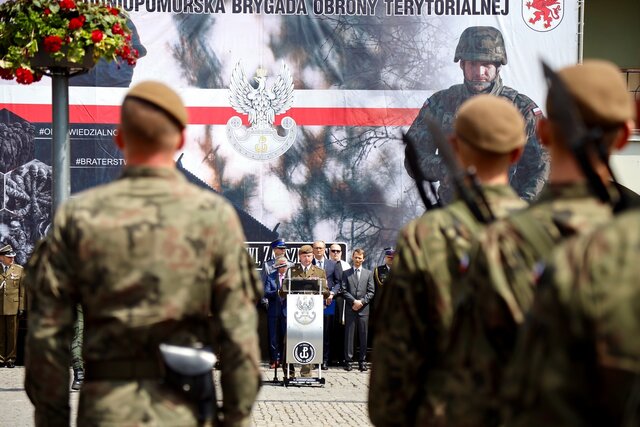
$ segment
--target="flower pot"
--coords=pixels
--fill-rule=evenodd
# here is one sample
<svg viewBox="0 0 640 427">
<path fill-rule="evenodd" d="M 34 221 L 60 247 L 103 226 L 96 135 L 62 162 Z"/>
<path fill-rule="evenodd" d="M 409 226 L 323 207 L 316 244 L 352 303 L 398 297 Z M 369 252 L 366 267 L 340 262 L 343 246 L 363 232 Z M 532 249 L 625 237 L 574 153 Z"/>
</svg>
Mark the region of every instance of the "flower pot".
<svg viewBox="0 0 640 427">
<path fill-rule="evenodd" d="M 95 61 L 93 57 L 93 46 L 90 46 L 85 49 L 85 54 L 81 62 L 72 62 L 65 58 L 59 59 L 54 58 L 41 47 L 31 60 L 31 65 L 34 69 L 49 70 L 56 68 L 68 69 L 72 73 L 84 72 L 90 69 L 95 65 Z M 68 49 L 67 46 L 63 46 L 61 52 L 65 53 Z"/>
</svg>

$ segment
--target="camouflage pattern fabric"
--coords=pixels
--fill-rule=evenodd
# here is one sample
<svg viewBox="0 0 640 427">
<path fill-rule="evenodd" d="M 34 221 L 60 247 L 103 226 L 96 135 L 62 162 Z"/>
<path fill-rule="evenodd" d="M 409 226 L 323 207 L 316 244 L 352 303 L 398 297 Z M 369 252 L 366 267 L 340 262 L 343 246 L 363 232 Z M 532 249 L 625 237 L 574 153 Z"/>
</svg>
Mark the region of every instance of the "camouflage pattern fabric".
<svg viewBox="0 0 640 427">
<path fill-rule="evenodd" d="M 512 357 L 518 328 L 532 305 L 537 265 L 551 252 L 555 245 L 567 237 L 586 232 L 610 220 L 612 216 L 611 208 L 592 196 L 585 183 L 575 184 L 551 184 L 546 186 L 537 202 L 528 209 L 486 228 L 470 251 L 469 268 L 461 284 L 463 296 L 455 311 L 447 362 L 450 373 L 445 387 L 448 398 L 448 417 L 453 425 L 470 426 L 496 426 L 501 424 L 499 395 L 505 367 Z"/>
<path fill-rule="evenodd" d="M 71 361 L 71 365 L 74 369 L 78 369 L 82 370 L 84 365 L 82 356 L 83 336 L 84 323 L 83 314 L 83 310 L 81 305 L 77 305 L 77 318 L 74 324 L 74 328 L 72 341 L 71 346 L 71 353 L 72 357 Z"/>
<path fill-rule="evenodd" d="M 35 425 L 69 425 L 69 368 L 76 304 L 81 304 L 84 312 L 84 352 L 87 377 L 81 392 L 77 424 L 84 426 L 127 425 L 197 425 L 195 405 L 157 379 L 90 380 L 91 363 L 129 363 L 146 368 L 156 368 L 159 343 L 190 346 L 215 344 L 220 351 L 224 425 L 247 425 L 260 382 L 256 303 L 260 286 L 245 247 L 242 229 L 234 209 L 221 197 L 193 186 L 174 168 L 127 167 L 119 180 L 88 191 L 67 202 L 57 212 L 51 234 L 39 244 L 29 263 L 28 290 L 32 307 L 28 326 L 25 388 L 35 407 Z M 99 372 L 111 375 L 119 372 Z"/>
<path fill-rule="evenodd" d="M 628 427 L 640 425 L 640 295 L 638 252 L 640 247 L 640 212 L 636 210 L 621 215 L 594 233 L 570 241 L 555 251 L 538 284 L 531 314 L 521 334 L 505 388 L 505 395 L 511 404 L 508 426 L 617 426 Z"/>
<path fill-rule="evenodd" d="M 448 207 L 428 212 L 405 226 L 401 231 L 390 277 L 376 306 L 378 319 L 385 319 L 376 324 L 373 348 L 373 363 L 369 395 L 369 412 L 375 426 L 442 425 L 444 421 L 444 404 L 442 396 L 443 365 L 444 351 L 452 318 L 453 302 L 458 298 L 456 285 L 461 260 L 481 226 L 468 210 L 462 201 L 457 201 Z M 497 217 L 503 217 L 511 212 L 526 207 L 526 202 L 522 201 L 508 185 L 483 187 L 489 203 Z"/>
<path fill-rule="evenodd" d="M 477 94 L 468 90 L 464 84 L 458 84 L 434 94 L 425 102 L 407 134 L 416 141 L 418 149 L 421 168 L 427 178 L 432 181 L 440 181 L 438 192 L 440 199 L 446 203 L 453 199 L 454 191 L 453 186 L 449 179 L 447 170 L 441 159 L 436 153 L 437 148 L 431 139 L 424 121 L 427 114 L 439 123 L 446 136 L 453 131 L 454 122 L 457 111 L 463 102 Z M 511 101 L 522 114 L 526 123 L 527 141 L 523 155 L 518 163 L 511 167 L 509 175 L 511 185 L 522 198 L 529 201 L 533 200 L 541 190 L 549 174 L 549 156 L 539 143 L 536 134 L 537 121 L 541 114 L 540 109 L 530 98 L 509 87 L 503 85 L 499 75 L 495 81 L 490 94 L 506 98 Z"/>
</svg>

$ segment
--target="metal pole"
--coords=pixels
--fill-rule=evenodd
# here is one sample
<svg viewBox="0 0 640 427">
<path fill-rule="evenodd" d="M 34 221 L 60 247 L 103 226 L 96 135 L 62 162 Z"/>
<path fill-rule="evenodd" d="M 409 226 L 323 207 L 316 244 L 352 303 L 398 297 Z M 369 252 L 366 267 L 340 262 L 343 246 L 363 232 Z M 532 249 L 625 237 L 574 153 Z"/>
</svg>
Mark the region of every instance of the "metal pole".
<svg viewBox="0 0 640 427">
<path fill-rule="evenodd" d="M 585 0 L 581 0 L 578 2 L 579 12 L 578 35 L 578 63 L 582 64 L 584 53 L 584 24 L 585 4 Z"/>
<path fill-rule="evenodd" d="M 63 202 L 69 198 L 70 192 L 70 152 L 69 129 L 69 81 L 68 70 L 64 68 L 51 68 L 52 80 L 52 129 L 53 133 L 52 146 L 53 190 L 52 208 L 54 213 Z"/>
</svg>

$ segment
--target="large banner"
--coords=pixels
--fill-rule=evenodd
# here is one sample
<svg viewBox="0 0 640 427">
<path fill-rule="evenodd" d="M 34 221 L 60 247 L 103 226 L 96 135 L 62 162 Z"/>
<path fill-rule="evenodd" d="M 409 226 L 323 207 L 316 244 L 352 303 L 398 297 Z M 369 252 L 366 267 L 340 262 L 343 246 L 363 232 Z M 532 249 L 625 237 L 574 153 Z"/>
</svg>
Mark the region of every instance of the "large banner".
<svg viewBox="0 0 640 427">
<path fill-rule="evenodd" d="M 401 133 L 409 128 L 423 103 L 436 92 L 464 82 L 463 69 L 453 58 L 462 32 L 472 26 L 494 27 L 502 36 L 507 59 L 495 69 L 503 85 L 527 96 L 544 111 L 545 86 L 539 60 L 543 59 L 555 67 L 577 62 L 578 1 L 561 0 L 125 0 L 113 2 L 127 10 L 135 30 L 135 43 L 142 55 L 136 67 L 101 63 L 88 74 L 70 79 L 71 187 L 72 194 L 115 178 L 125 163 L 112 141 L 123 96 L 130 85 L 146 79 L 161 80 L 178 89 L 189 109 L 190 118 L 185 149 L 175 160 L 192 182 L 224 195 L 237 207 L 249 242 L 268 242 L 279 236 L 292 241 L 324 240 L 346 242 L 349 248 L 362 247 L 368 252 L 368 261 L 374 263 L 384 247 L 394 245 L 399 227 L 424 211 L 405 166 Z M 48 78 L 26 87 L 7 81 L 0 82 L 0 172 L 3 195 L 0 208 L 0 240 L 13 244 L 20 254 L 16 262 L 24 263 L 35 241 L 45 233 L 51 220 L 51 82 Z"/>
</svg>

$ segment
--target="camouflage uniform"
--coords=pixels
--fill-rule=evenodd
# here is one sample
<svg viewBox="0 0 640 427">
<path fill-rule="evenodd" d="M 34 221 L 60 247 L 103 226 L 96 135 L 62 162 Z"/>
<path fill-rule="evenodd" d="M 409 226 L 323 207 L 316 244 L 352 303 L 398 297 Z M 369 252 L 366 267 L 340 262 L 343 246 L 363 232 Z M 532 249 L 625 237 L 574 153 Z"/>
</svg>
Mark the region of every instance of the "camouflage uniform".
<svg viewBox="0 0 640 427">
<path fill-rule="evenodd" d="M 425 103 L 407 133 L 419 144 L 419 159 L 422 170 L 431 181 L 440 181 L 438 192 L 442 201 L 447 202 L 453 198 L 453 188 L 448 176 L 448 172 L 441 159 L 436 153 L 436 147 L 429 136 L 427 126 L 423 123 L 427 114 L 440 124 L 444 133 L 448 134 L 452 132 L 454 120 L 458 109 L 467 99 L 477 95 L 469 90 L 465 84 L 459 84 L 433 94 Z M 527 142 L 523 156 L 517 164 L 512 166 L 509 173 L 511 186 L 515 189 L 519 196 L 527 200 L 533 200 L 541 190 L 547 178 L 549 170 L 549 160 L 547 152 L 539 144 L 536 134 L 536 125 L 541 113 L 537 105 L 528 97 L 509 87 L 503 85 L 499 75 L 495 81 L 490 93 L 497 96 L 503 97 L 511 101 L 522 114 L 526 122 Z"/>
<path fill-rule="evenodd" d="M 518 328 L 532 304 L 537 263 L 550 253 L 554 246 L 567 237 L 586 232 L 610 220 L 612 213 L 610 206 L 600 202 L 593 196 L 585 183 L 568 184 L 548 184 L 540 195 L 539 200 L 528 209 L 496 223 L 487 228 L 470 251 L 468 271 L 464 278 L 463 297 L 455 311 L 448 352 L 448 368 L 452 374 L 447 378 L 448 416 L 453 425 L 491 426 L 500 424 L 500 404 L 499 396 L 504 367 L 511 359 Z"/>
<path fill-rule="evenodd" d="M 520 197 L 530 201 L 534 199 L 541 190 L 549 172 L 549 160 L 548 155 L 538 142 L 536 131 L 536 123 L 542 112 L 530 98 L 503 84 L 499 74 L 499 67 L 507 64 L 507 54 L 503 37 L 498 29 L 488 26 L 473 26 L 465 29 L 461 35 L 454 56 L 454 62 L 463 61 L 488 62 L 495 64 L 497 68 L 495 80 L 483 93 L 505 98 L 517 108 L 525 119 L 527 139 L 524 153 L 519 162 L 510 168 L 509 181 Z M 459 84 L 433 94 L 424 104 L 408 132 L 409 136 L 419 143 L 418 159 L 422 170 L 430 181 L 440 181 L 438 192 L 441 200 L 447 203 L 453 198 L 453 189 L 446 170 L 438 154 L 434 143 L 431 139 L 424 121 L 427 115 L 437 121 L 446 135 L 452 132 L 456 115 L 461 105 L 470 98 L 479 94 L 478 89 L 470 90 L 465 75 L 465 84 Z"/>
<path fill-rule="evenodd" d="M 376 308 L 380 319 L 386 319 L 377 323 L 373 349 L 373 364 L 369 397 L 369 412 L 373 423 L 378 426 L 439 425 L 443 424 L 444 406 L 442 396 L 442 368 L 445 345 L 452 318 L 453 304 L 458 298 L 457 281 L 460 261 L 471 245 L 471 241 L 482 227 L 470 213 L 462 201 L 457 201 L 446 208 L 428 212 L 403 228 L 398 241 L 392 273 L 383 295 Z M 506 185 L 484 187 L 485 194 L 495 215 L 501 217 L 526 206 L 525 202 L 518 198 L 513 189 Z"/>
<path fill-rule="evenodd" d="M 513 404 L 508 426 L 639 426 L 640 420 L 640 320 L 638 316 L 640 304 L 640 264 L 637 257 L 640 244 L 640 214 L 636 211 L 624 214 L 594 233 L 571 240 L 555 251 L 537 286 L 535 301 L 518 343 L 513 368 L 509 373 L 505 393 Z"/>
<path fill-rule="evenodd" d="M 78 409 L 78 426 L 120 425 L 197 425 L 195 405 L 162 383 L 158 358 L 158 345 L 163 342 L 178 345 L 216 344 L 221 350 L 224 425 L 248 425 L 251 408 L 259 388 L 258 342 L 256 309 L 258 281 L 245 247 L 241 225 L 232 207 L 220 197 L 190 184 L 176 169 L 137 166 L 126 168 L 121 178 L 112 183 L 87 191 L 66 203 L 57 211 L 52 232 L 35 251 L 29 264 L 29 293 L 32 309 L 29 318 L 25 388 L 36 409 L 36 425 L 69 425 L 69 377 L 70 347 L 77 303 L 82 305 L 84 312 L 85 341 L 83 350 L 86 372 Z"/>
</svg>

